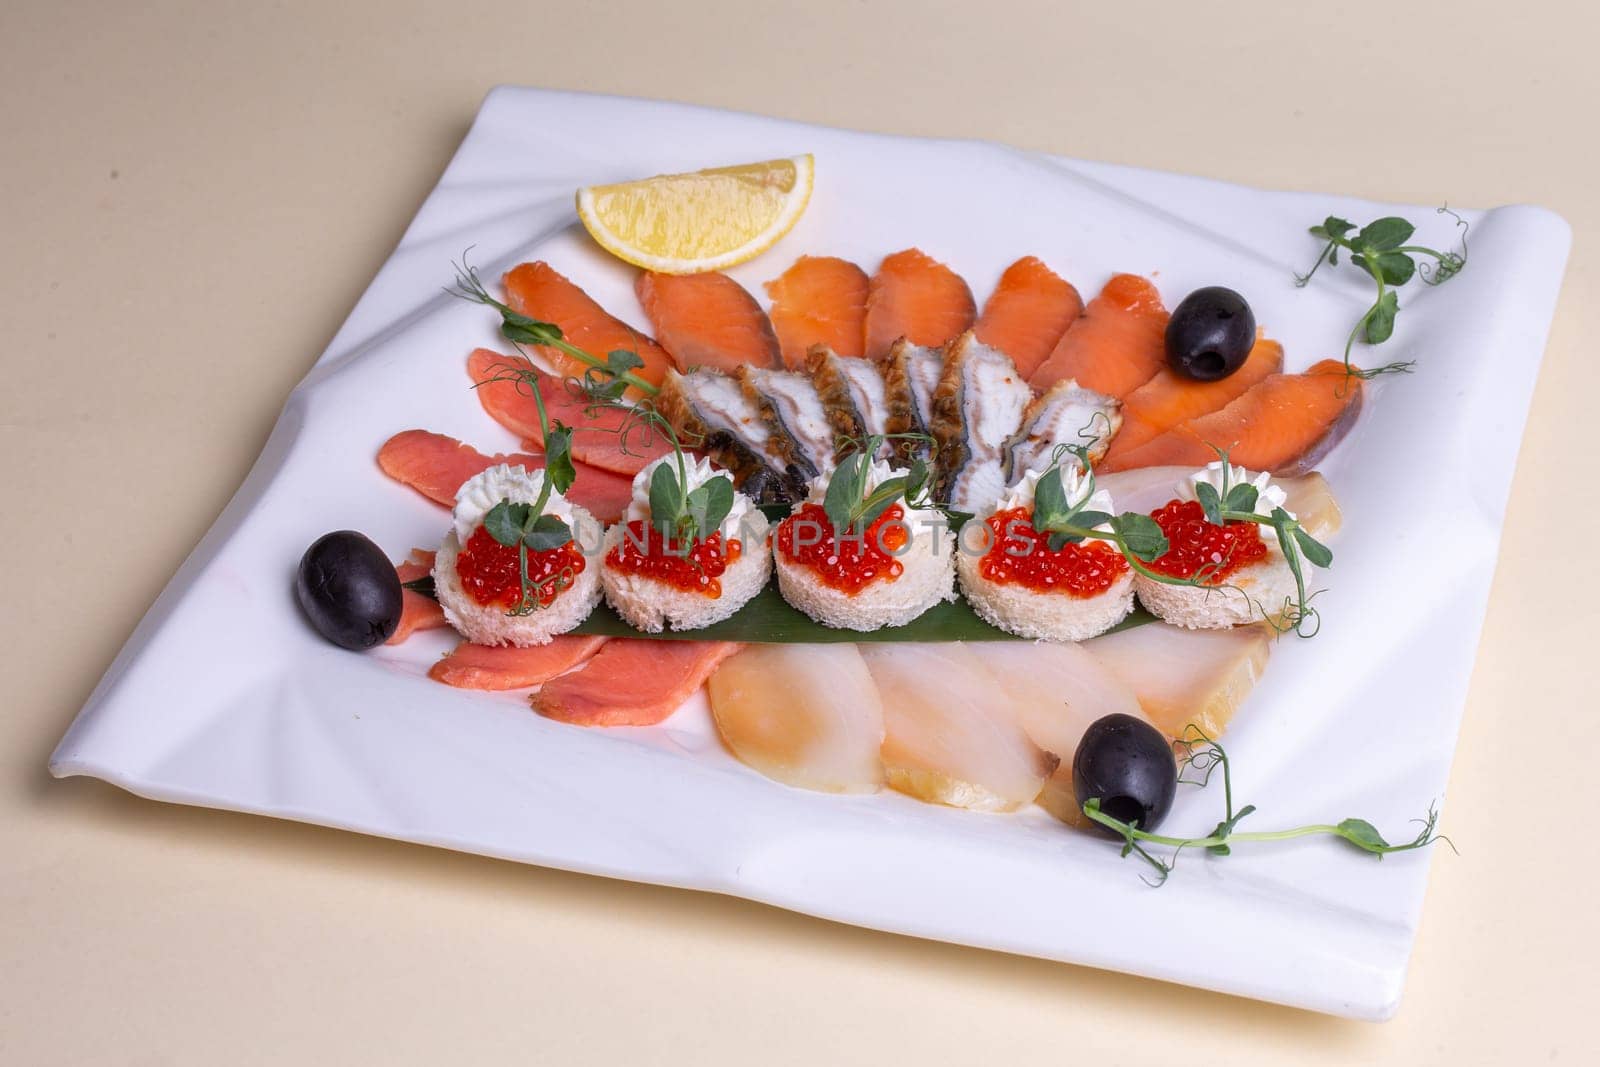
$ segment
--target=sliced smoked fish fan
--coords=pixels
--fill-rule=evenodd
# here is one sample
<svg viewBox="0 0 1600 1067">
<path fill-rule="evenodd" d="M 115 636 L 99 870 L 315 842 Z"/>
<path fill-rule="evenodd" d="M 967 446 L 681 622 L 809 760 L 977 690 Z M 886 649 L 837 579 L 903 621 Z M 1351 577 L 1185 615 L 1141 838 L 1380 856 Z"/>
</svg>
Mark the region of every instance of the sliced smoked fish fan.
<svg viewBox="0 0 1600 1067">
<path fill-rule="evenodd" d="M 1151 281 L 1129 273 L 1115 275 L 1067 330 L 1048 357 L 1035 370 L 1028 381 L 1040 393 L 1059 380 L 1071 378 L 1081 387 L 1121 400 L 1151 379 L 1165 364 L 1165 331 L 1169 315 Z"/>
<path fill-rule="evenodd" d="M 968 284 L 950 268 L 914 248 L 897 252 L 885 258 L 874 276 L 870 279 L 865 321 L 865 353 L 868 358 L 882 359 L 896 340 L 903 337 L 916 346 L 939 347 L 972 327 L 977 310 Z"/>
<path fill-rule="evenodd" d="M 1111 441 L 1108 456 L 1113 458 L 1127 453 L 1181 424 L 1221 409 L 1268 376 L 1282 371 L 1283 349 L 1278 343 L 1262 337 L 1258 339 L 1243 363 L 1233 374 L 1215 381 L 1198 381 L 1181 376 L 1169 367 L 1163 367 L 1152 378 L 1125 397 L 1121 409 L 1123 425 Z"/>
<path fill-rule="evenodd" d="M 1301 374 L 1271 374 L 1219 410 L 1190 420 L 1103 464 L 1107 471 L 1167 465 L 1198 467 L 1217 459 L 1217 449 L 1227 449 L 1232 462 L 1249 469 L 1289 476 L 1307 473 L 1339 442 L 1354 422 L 1362 404 L 1363 382 L 1346 372 L 1343 362 L 1325 359 Z"/>
<path fill-rule="evenodd" d="M 648 336 L 611 315 L 580 288 L 543 261 L 520 264 L 505 275 L 506 302 L 515 312 L 560 326 L 565 341 L 602 360 L 614 349 L 635 352 L 645 365 L 636 372 L 637 377 L 656 385 L 672 362 L 667 353 Z M 540 346 L 536 351 L 564 376 L 582 377 L 589 365 L 559 349 Z"/>
<path fill-rule="evenodd" d="M 822 344 L 843 357 L 862 357 L 865 352 L 865 323 L 869 278 L 858 265 L 836 257 L 801 256 L 782 276 L 764 285 L 772 303 L 770 319 L 779 341 L 784 365 L 796 370 L 804 365 L 811 347 Z"/>
<path fill-rule="evenodd" d="M 661 343 L 681 371 L 696 367 L 709 367 L 731 373 L 743 366 L 774 368 L 782 366 L 778 339 L 767 316 L 751 294 L 731 278 L 718 272 L 678 275 L 643 272 L 636 279 L 635 291 Z"/>
<path fill-rule="evenodd" d="M 1009 355 L 1024 379 L 1030 377 L 1049 355 L 1070 326 L 1083 313 L 1083 303 L 1077 289 L 1034 256 L 1024 256 L 1006 269 L 986 303 L 975 327 L 976 339 Z"/>
</svg>

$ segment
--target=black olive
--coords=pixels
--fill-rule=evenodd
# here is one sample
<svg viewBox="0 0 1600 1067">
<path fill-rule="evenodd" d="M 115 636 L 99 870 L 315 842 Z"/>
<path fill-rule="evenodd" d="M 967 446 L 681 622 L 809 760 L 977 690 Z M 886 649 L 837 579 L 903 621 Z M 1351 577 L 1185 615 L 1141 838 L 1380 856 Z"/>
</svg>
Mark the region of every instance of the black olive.
<svg viewBox="0 0 1600 1067">
<path fill-rule="evenodd" d="M 395 568 L 377 545 L 360 533 L 346 530 L 329 533 L 317 539 L 306 551 L 299 564 L 296 586 L 299 603 L 315 629 L 330 641 L 347 649 L 364 650 L 385 642 L 397 629 L 403 608 L 402 587 Z"/>
<path fill-rule="evenodd" d="M 1231 375 L 1243 364 L 1256 341 L 1256 322 L 1251 308 L 1240 294 L 1226 287 L 1214 286 L 1199 289 L 1189 294 L 1172 313 L 1165 334 L 1165 350 L 1170 367 L 1179 375 L 1201 381 L 1214 381 Z"/>
<path fill-rule="evenodd" d="M 1091 724 L 1079 744 L 1073 762 L 1074 793 L 1080 808 L 1089 798 L 1099 798 L 1101 812 L 1146 831 L 1154 830 L 1167 815 L 1174 799 L 1178 772 L 1170 744 L 1160 732 L 1143 720 L 1121 713 L 1104 716 Z M 1118 836 L 1107 827 L 1097 827 L 1111 836 Z"/>
</svg>

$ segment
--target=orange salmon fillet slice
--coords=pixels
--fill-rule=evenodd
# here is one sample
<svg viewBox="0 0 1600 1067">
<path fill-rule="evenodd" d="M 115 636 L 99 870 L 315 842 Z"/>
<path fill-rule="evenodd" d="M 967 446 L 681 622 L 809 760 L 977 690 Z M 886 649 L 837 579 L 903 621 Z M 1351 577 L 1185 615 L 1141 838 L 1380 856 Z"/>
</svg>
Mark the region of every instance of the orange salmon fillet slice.
<svg viewBox="0 0 1600 1067">
<path fill-rule="evenodd" d="M 1233 374 L 1220 380 L 1204 382 L 1183 377 L 1166 365 L 1151 379 L 1124 398 L 1122 410 L 1123 421 L 1108 450 L 1107 459 L 1125 454 L 1183 423 L 1221 409 L 1267 377 L 1282 371 L 1283 351 L 1281 344 L 1259 336 L 1246 359 Z"/>
<path fill-rule="evenodd" d="M 780 277 L 764 284 L 772 303 L 770 318 L 779 340 L 784 365 L 792 369 L 804 369 L 809 348 L 824 344 L 840 356 L 863 357 L 869 278 L 857 264 L 835 257 L 802 256 Z"/>
<path fill-rule="evenodd" d="M 1347 374 L 1341 360 L 1323 360 L 1300 374 L 1272 374 L 1219 410 L 1189 421 L 1102 465 L 1108 471 L 1163 465 L 1202 466 L 1218 458 L 1213 447 L 1227 449 L 1234 464 L 1287 477 L 1307 473 L 1340 441 L 1354 423 L 1362 404 L 1363 382 Z"/>
<path fill-rule="evenodd" d="M 753 296 L 731 278 L 718 272 L 678 275 L 643 272 L 636 279 L 635 291 L 660 341 L 680 371 L 701 365 L 732 373 L 744 365 L 772 368 L 783 366 L 778 339 L 767 316 Z"/>
<path fill-rule="evenodd" d="M 543 444 L 537 404 L 525 375 L 535 375 L 548 418 L 574 428 L 571 453 L 578 462 L 631 477 L 649 462 L 671 450 L 663 434 L 635 426 L 624 441 L 621 432 L 629 416 L 613 408 L 597 409 L 593 416 L 586 412 L 587 401 L 565 381 L 539 371 L 521 356 L 507 356 L 481 347 L 470 354 L 467 367 L 482 407 L 497 423 L 542 450 Z"/>
<path fill-rule="evenodd" d="M 1050 354 L 1066 331 L 1083 312 L 1083 302 L 1076 288 L 1060 277 L 1035 256 L 1025 256 L 1007 267 L 986 303 L 975 328 L 977 339 L 1011 357 L 1021 375 L 1028 379 Z"/>
<path fill-rule="evenodd" d="M 913 247 L 887 256 L 869 283 L 865 320 L 864 350 L 867 358 L 882 359 L 896 340 L 903 336 L 913 345 L 937 348 L 971 328 L 977 314 L 969 285 L 949 268 Z"/>
<path fill-rule="evenodd" d="M 595 655 L 609 638 L 603 636 L 567 634 L 555 636 L 548 644 L 523 648 L 512 646 L 494 647 L 463 642 L 436 663 L 429 671 L 429 677 L 444 684 L 459 688 L 498 691 L 539 685 L 562 674 Z"/>
<path fill-rule="evenodd" d="M 402 615 L 396 631 L 385 643 L 398 646 L 416 632 L 446 627 L 448 623 L 439 604 L 432 598 L 410 589 L 402 589 Z M 432 573 L 435 553 L 429 550 L 413 549 L 408 559 L 396 565 L 397 573 L 402 583 L 416 580 Z"/>
<path fill-rule="evenodd" d="M 1154 285 L 1143 277 L 1118 273 L 1088 305 L 1084 314 L 1067 329 L 1047 358 L 1035 370 L 1028 382 L 1039 393 L 1062 379 L 1074 379 L 1080 387 L 1122 399 L 1151 379 L 1165 364 L 1165 330 L 1169 316 Z"/>
<path fill-rule="evenodd" d="M 620 638 L 611 640 L 580 669 L 551 680 L 530 698 L 534 709 L 543 716 L 571 724 L 591 726 L 655 725 L 665 720 L 706 681 L 720 663 L 743 647 L 737 642 L 701 642 Z"/>
<path fill-rule="evenodd" d="M 658 384 L 671 361 L 666 352 L 649 337 L 609 314 L 580 288 L 543 261 L 520 264 L 503 277 L 508 306 L 521 314 L 559 326 L 568 342 L 603 361 L 612 350 L 634 351 L 645 365 L 633 373 L 652 384 Z M 551 366 L 565 376 L 581 377 L 589 365 L 558 349 L 542 346 L 537 349 Z"/>
<path fill-rule="evenodd" d="M 485 455 L 451 437 L 422 430 L 406 430 L 389 439 L 378 452 L 378 464 L 385 474 L 444 507 L 453 507 L 457 491 L 464 482 L 496 464 L 520 465 L 530 470 L 543 468 L 544 456 L 533 453 Z M 631 479 L 584 463 L 574 463 L 577 479 L 564 496 L 589 511 L 601 522 L 618 522 L 631 499 Z"/>
</svg>

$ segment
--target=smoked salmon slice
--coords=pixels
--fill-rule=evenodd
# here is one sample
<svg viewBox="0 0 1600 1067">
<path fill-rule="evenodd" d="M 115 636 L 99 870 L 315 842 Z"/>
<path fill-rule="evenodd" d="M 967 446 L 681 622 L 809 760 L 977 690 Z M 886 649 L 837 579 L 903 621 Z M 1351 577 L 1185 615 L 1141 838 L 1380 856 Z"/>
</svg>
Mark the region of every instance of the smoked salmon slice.
<svg viewBox="0 0 1600 1067">
<path fill-rule="evenodd" d="M 543 469 L 544 458 L 541 454 L 521 453 L 486 455 L 450 437 L 421 430 L 407 430 L 389 439 L 378 452 L 378 464 L 385 474 L 439 504 L 452 508 L 457 490 L 467 480 L 496 464 L 521 465 L 529 469 Z M 591 512 L 600 522 L 618 522 L 631 499 L 631 479 L 584 463 L 574 463 L 578 475 L 565 497 Z"/>
<path fill-rule="evenodd" d="M 620 638 L 611 640 L 580 669 L 550 680 L 530 699 L 535 710 L 542 716 L 571 724 L 589 726 L 646 726 L 661 723 L 700 687 L 720 663 L 742 647 L 736 642 L 700 642 Z"/>
<path fill-rule="evenodd" d="M 784 364 L 791 369 L 804 368 L 809 348 L 823 344 L 840 356 L 859 357 L 864 355 L 866 309 L 869 283 L 866 273 L 857 264 L 835 257 L 802 256 L 780 277 L 764 284 L 772 303 L 770 318 L 779 341 Z"/>
<path fill-rule="evenodd" d="M 446 627 L 448 623 L 440 606 L 434 599 L 411 589 L 402 588 L 402 617 L 394 634 L 385 643 L 395 645 L 402 643 L 416 632 Z M 435 553 L 429 550 L 413 549 L 408 559 L 396 565 L 396 571 L 402 583 L 415 581 L 432 573 Z"/>
<path fill-rule="evenodd" d="M 937 348 L 971 328 L 977 312 L 969 285 L 949 268 L 913 247 L 887 256 L 869 282 L 864 331 L 864 347 L 867 358 L 882 359 L 896 340 L 904 336 L 912 345 Z"/>
<path fill-rule="evenodd" d="M 631 477 L 649 462 L 671 450 L 664 434 L 636 424 L 623 436 L 630 415 L 616 408 L 597 408 L 592 415 L 587 412 L 588 402 L 570 383 L 537 370 L 527 360 L 481 348 L 470 354 L 467 366 L 482 408 L 499 424 L 542 450 L 543 442 L 537 406 L 528 376 L 535 376 L 548 418 L 574 428 L 571 453 L 578 462 Z"/>
<path fill-rule="evenodd" d="M 782 367 L 779 342 L 770 320 L 752 295 L 731 278 L 718 272 L 677 275 L 643 272 L 636 281 L 636 293 L 660 341 L 680 371 L 703 365 L 730 373 L 745 365 L 772 368 Z"/>
<path fill-rule="evenodd" d="M 1220 410 L 1192 419 L 1103 465 L 1109 471 L 1164 465 L 1201 466 L 1218 458 L 1214 448 L 1228 449 L 1231 462 L 1250 469 L 1294 477 L 1307 472 L 1339 442 L 1357 418 L 1362 402 L 1362 379 L 1347 374 L 1342 361 L 1325 359 L 1301 374 L 1271 374 Z"/>
<path fill-rule="evenodd" d="M 1083 303 L 1077 289 L 1034 256 L 1025 256 L 1007 267 L 986 303 L 974 331 L 979 341 L 1010 356 L 1022 376 L 1028 379 L 1049 355 L 1066 331 L 1083 312 Z"/>
<path fill-rule="evenodd" d="M 645 364 L 634 374 L 653 384 L 658 384 L 671 361 L 666 352 L 649 337 L 609 314 L 580 288 L 544 262 L 533 262 L 519 265 L 506 274 L 503 280 L 507 295 L 507 304 L 518 313 L 559 326 L 568 342 L 602 360 L 613 350 L 634 351 Z M 540 346 L 538 350 L 551 366 L 564 375 L 581 377 L 590 365 L 558 349 Z"/>
<path fill-rule="evenodd" d="M 1165 330 L 1169 316 L 1154 285 L 1143 277 L 1118 273 L 1088 305 L 1083 316 L 1068 328 L 1047 358 L 1035 370 L 1028 380 L 1036 392 L 1043 392 L 1058 381 L 1070 378 L 1083 388 L 1122 399 L 1151 379 L 1165 364 Z"/>
<path fill-rule="evenodd" d="M 603 636 L 566 634 L 554 637 L 548 644 L 524 648 L 512 646 L 486 646 L 463 641 L 429 670 L 429 677 L 444 684 L 459 688 L 497 691 L 540 685 L 569 670 L 593 656 L 608 639 Z"/>
<path fill-rule="evenodd" d="M 1110 443 L 1107 458 L 1123 455 L 1183 423 L 1221 409 L 1267 377 L 1282 371 L 1283 349 L 1278 343 L 1260 336 L 1246 359 L 1232 375 L 1215 381 L 1203 382 L 1183 377 L 1166 365 L 1148 381 L 1125 397 L 1121 411 L 1124 421 Z"/>
</svg>

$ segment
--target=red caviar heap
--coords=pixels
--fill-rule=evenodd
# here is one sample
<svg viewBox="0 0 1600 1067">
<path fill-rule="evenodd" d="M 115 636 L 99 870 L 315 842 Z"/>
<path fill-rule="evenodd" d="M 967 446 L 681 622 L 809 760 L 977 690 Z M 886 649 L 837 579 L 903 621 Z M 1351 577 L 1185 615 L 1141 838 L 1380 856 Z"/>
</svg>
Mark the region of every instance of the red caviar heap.
<svg viewBox="0 0 1600 1067">
<path fill-rule="evenodd" d="M 899 504 L 890 505 L 859 535 L 838 536 L 824 508 L 817 503 L 806 503 L 778 526 L 777 539 L 778 549 L 791 562 L 806 565 L 826 585 L 852 595 L 876 580 L 892 581 L 903 573 L 903 566 L 893 555 L 905 549 L 912 535 L 903 520 L 904 510 Z M 796 537 L 802 530 L 806 536 Z"/>
<path fill-rule="evenodd" d="M 690 546 L 683 542 L 666 538 L 663 533 L 652 525 L 637 520 L 628 523 L 622 540 L 607 553 L 606 562 L 612 567 L 656 580 L 686 591 L 698 592 L 714 599 L 722 596 L 720 578 L 727 568 L 738 561 L 742 553 L 742 542 L 736 538 L 729 538 L 725 546 L 719 530 Z"/>
<path fill-rule="evenodd" d="M 1204 572 L 1205 584 L 1216 585 L 1243 567 L 1266 556 L 1267 548 L 1256 523 L 1239 521 L 1218 525 L 1208 521 L 1200 502 L 1173 500 L 1152 513 L 1152 517 L 1161 528 L 1170 544 L 1168 552 L 1147 564 L 1150 569 L 1172 577 L 1188 579 Z"/>
<path fill-rule="evenodd" d="M 1115 548 L 1103 542 L 1093 540 L 1064 544 L 1059 551 L 1050 550 L 1049 535 L 1033 528 L 1031 511 L 1023 506 L 997 512 L 987 520 L 994 540 L 979 565 L 979 572 L 985 580 L 1002 584 L 1016 584 L 1038 592 L 1064 592 L 1071 596 L 1086 598 L 1104 593 L 1130 569 L 1127 561 Z"/>
<path fill-rule="evenodd" d="M 472 599 L 485 606 L 499 606 L 511 611 L 522 604 L 522 589 L 518 547 L 502 545 L 480 525 L 473 533 L 458 557 L 457 570 L 463 587 Z M 586 561 L 574 542 L 570 541 L 554 549 L 527 552 L 529 589 L 539 608 L 548 607 L 586 566 Z"/>
</svg>

